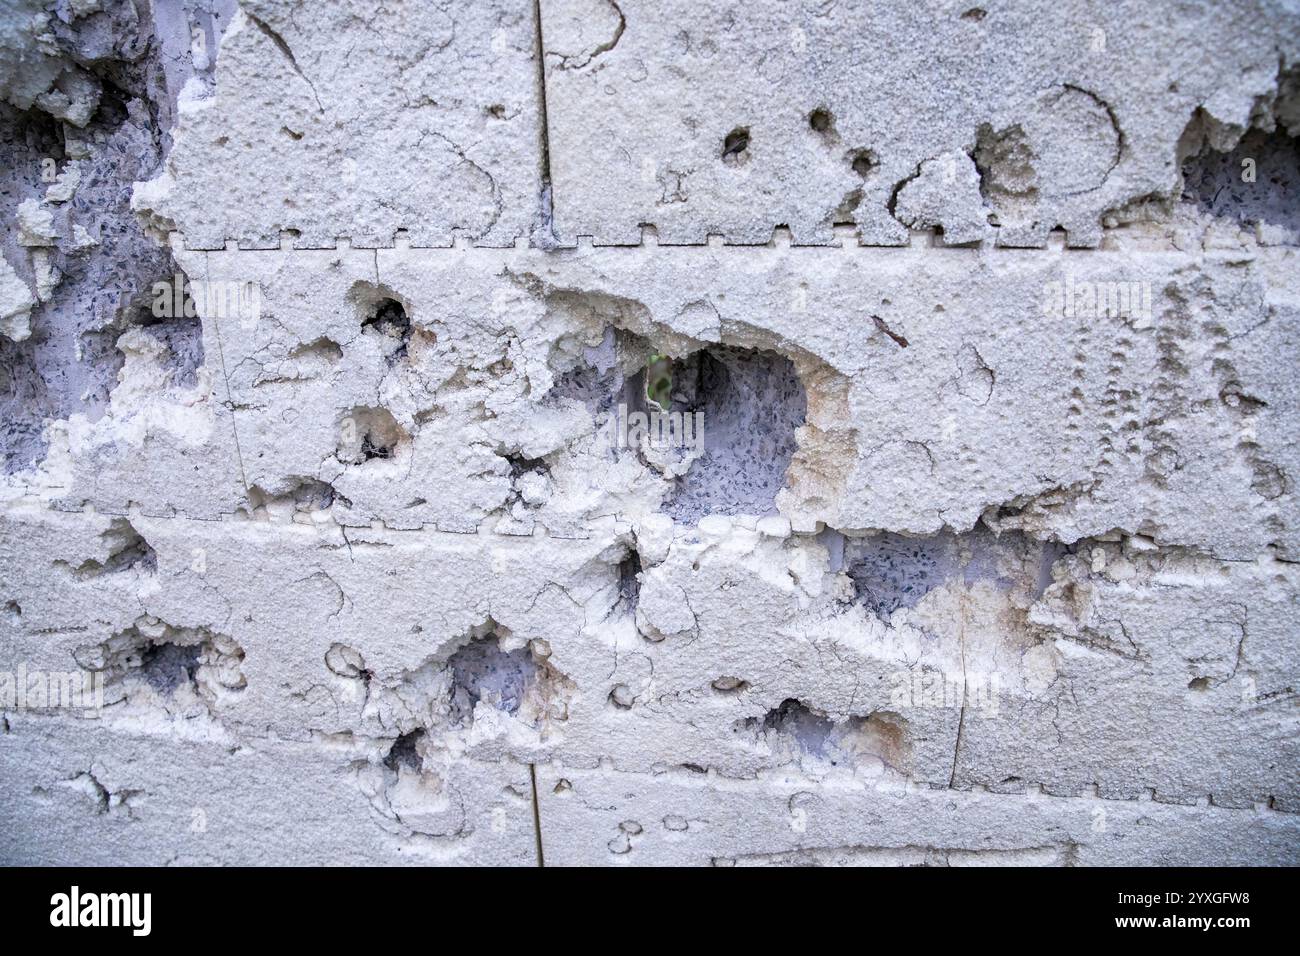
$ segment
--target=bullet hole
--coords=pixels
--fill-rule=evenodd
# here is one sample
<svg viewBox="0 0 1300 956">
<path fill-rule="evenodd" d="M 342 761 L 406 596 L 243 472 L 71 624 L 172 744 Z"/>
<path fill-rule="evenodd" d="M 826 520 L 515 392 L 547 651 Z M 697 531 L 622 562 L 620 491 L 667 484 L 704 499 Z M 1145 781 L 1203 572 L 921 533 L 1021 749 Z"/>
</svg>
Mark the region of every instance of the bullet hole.
<svg viewBox="0 0 1300 956">
<path fill-rule="evenodd" d="M 423 762 L 418 750 L 419 745 L 425 736 L 425 729 L 416 729 L 398 737 L 391 746 L 383 761 L 384 766 L 391 771 L 400 773 L 400 768 L 404 767 L 419 772 L 422 768 Z"/>
<path fill-rule="evenodd" d="M 185 716 L 193 716 L 197 707 L 211 709 L 217 699 L 225 693 L 242 691 L 247 683 L 242 671 L 244 651 L 232 638 L 201 628 L 176 627 L 149 618 L 117 634 L 102 644 L 83 647 L 74 652 L 74 659 L 85 670 L 105 673 L 105 686 L 130 697 L 143 685 L 151 689 L 155 701 L 161 699 L 171 710 L 173 706 L 186 711 Z"/>
<path fill-rule="evenodd" d="M 961 19 L 966 21 L 975 22 L 980 22 L 984 20 L 987 15 L 985 9 L 974 7 L 967 10 L 961 14 Z"/>
<path fill-rule="evenodd" d="M 903 721 L 899 715 L 888 712 L 874 712 L 866 716 L 852 716 L 836 720 L 796 699 L 788 698 L 761 718 L 750 718 L 735 725 L 735 731 L 765 742 L 777 757 L 795 760 L 808 756 L 827 761 L 832 766 L 850 766 L 861 769 L 880 771 L 888 768 L 905 773 L 911 759 Z"/>
<path fill-rule="evenodd" d="M 172 643 L 150 644 L 140 655 L 140 672 L 150 686 L 160 693 L 173 694 L 182 683 L 195 685 L 195 676 L 198 670 L 200 649 L 198 645 L 182 646 Z"/>
<path fill-rule="evenodd" d="M 382 334 L 399 338 L 408 335 L 410 330 L 410 322 L 402 305 L 392 298 L 384 298 L 377 305 L 372 316 L 363 323 L 363 330 L 377 331 Z"/>
<path fill-rule="evenodd" d="M 716 678 L 710 685 L 716 690 L 722 693 L 738 693 L 749 689 L 750 685 L 747 681 L 735 677 L 727 676 Z"/>
<path fill-rule="evenodd" d="M 20 604 L 15 600 L 10 600 L 5 603 L 4 607 L 5 615 L 15 620 L 22 616 L 22 610 Z"/>
<path fill-rule="evenodd" d="M 620 607 L 630 614 L 634 614 L 639 600 L 640 584 L 640 575 L 642 571 L 642 565 L 637 550 L 633 550 L 618 564 L 619 586 L 619 597 L 616 607 Z"/>
<path fill-rule="evenodd" d="M 492 104 L 486 108 L 485 113 L 495 119 L 504 119 L 506 114 L 505 106 L 502 104 Z"/>
<path fill-rule="evenodd" d="M 360 465 L 370 461 L 392 459 L 404 443 L 408 441 L 406 433 L 386 408 L 358 407 L 344 417 L 340 424 L 340 441 L 337 456 L 341 462 Z"/>
<path fill-rule="evenodd" d="M 103 574 L 137 570 L 151 574 L 157 572 L 157 558 L 154 550 L 126 518 L 113 518 L 108 528 L 100 536 L 107 544 L 109 555 L 103 562 L 95 559 L 88 559 L 75 569 L 76 576 L 83 579 L 93 578 Z"/>
<path fill-rule="evenodd" d="M 540 458 L 529 458 L 518 452 L 513 452 L 503 456 L 509 465 L 512 479 L 516 479 L 530 473 L 549 474 L 549 467 L 545 460 Z"/>
<path fill-rule="evenodd" d="M 511 492 L 505 503 L 506 509 L 517 518 L 524 518 L 529 509 L 542 506 L 549 500 L 551 492 L 550 467 L 544 459 L 528 457 L 517 451 L 508 453 L 499 448 L 497 454 L 505 459 L 510 468 Z"/>
<path fill-rule="evenodd" d="M 828 142 L 832 142 L 837 138 L 832 114 L 824 108 L 819 108 L 812 111 L 808 118 L 810 129 Z"/>
<path fill-rule="evenodd" d="M 204 353 L 202 322 L 198 317 L 188 315 L 162 318 L 155 317 L 149 309 L 140 309 L 132 326 L 140 328 L 162 348 L 157 360 L 167 372 L 169 384 L 185 389 L 192 388 L 197 382 L 197 374 L 204 361 Z"/>
<path fill-rule="evenodd" d="M 1181 168 L 1183 180 L 1182 200 L 1195 205 L 1209 215 L 1249 227 L 1271 227 L 1293 244 L 1300 238 L 1300 165 L 1296 158 L 1300 139 L 1288 136 L 1281 122 L 1273 133 L 1251 129 L 1230 152 L 1219 152 L 1206 143 L 1198 151 L 1184 159 Z M 1184 137 L 1195 137 L 1204 121 L 1195 116 Z"/>
<path fill-rule="evenodd" d="M 300 141 L 303 137 L 303 133 L 291 129 L 286 126 L 281 126 L 280 131 L 289 137 L 292 141 Z"/>
<path fill-rule="evenodd" d="M 826 716 L 813 711 L 799 700 L 788 698 L 777 707 L 768 711 L 762 719 L 762 729 L 793 737 L 809 752 L 819 754 L 824 751 L 826 742 L 834 726 Z"/>
<path fill-rule="evenodd" d="M 699 454 L 683 475 L 675 478 L 662 510 L 681 523 L 693 523 L 707 514 L 764 516 L 775 512 L 775 497 L 785 482 L 785 475 L 797 446 L 795 430 L 805 422 L 806 394 L 791 360 L 772 352 L 728 347 L 716 347 L 694 353 L 673 366 L 672 414 L 701 415 Z"/>
<path fill-rule="evenodd" d="M 879 160 L 875 152 L 869 149 L 856 150 L 852 155 L 850 163 L 853 172 L 863 179 L 867 178 L 879 165 Z"/>
<path fill-rule="evenodd" d="M 1209 677 L 1197 677 L 1188 683 L 1188 689 L 1193 691 L 1200 692 L 1208 691 L 1211 685 Z"/>
<path fill-rule="evenodd" d="M 566 778 L 561 778 L 556 784 L 553 789 L 553 793 L 558 794 L 565 794 L 573 791 L 572 783 Z"/>
<path fill-rule="evenodd" d="M 253 511 L 281 509 L 291 512 L 306 514 L 327 510 L 338 500 L 343 503 L 348 502 L 338 495 L 332 485 L 316 479 L 299 476 L 291 476 L 284 491 L 274 494 L 256 484 L 250 487 L 248 495 L 249 508 Z"/>
<path fill-rule="evenodd" d="M 526 693 L 538 679 L 538 666 L 526 647 L 507 652 L 501 649 L 499 638 L 494 632 L 482 638 L 472 640 L 453 654 L 448 663 L 452 676 L 452 710 L 458 722 L 469 722 L 476 706 L 481 700 L 509 714 L 517 714 Z"/>
<path fill-rule="evenodd" d="M 139 569 L 148 573 L 155 573 L 158 567 L 156 552 L 126 519 L 114 519 L 107 534 L 116 539 L 116 548 L 110 555 L 104 566 L 105 571 L 112 572 Z"/>
<path fill-rule="evenodd" d="M 1037 599 L 1051 582 L 1051 566 L 1069 550 L 1063 544 L 1031 540 L 1021 532 L 1005 531 L 998 536 L 983 525 L 957 535 L 948 530 L 922 538 L 884 532 L 860 538 L 845 538 L 843 558 L 844 571 L 853 583 L 855 600 L 887 625 L 897 609 L 915 607 L 930 591 L 953 579 L 968 586 L 978 581 L 990 581 L 1006 591 L 1019 586 L 1030 599 Z"/>
<path fill-rule="evenodd" d="M 310 342 L 297 346 L 289 352 L 289 358 L 297 362 L 315 359 L 321 360 L 324 364 L 331 365 L 340 361 L 343 355 L 341 346 L 336 342 L 328 337 L 322 336 Z"/>
<path fill-rule="evenodd" d="M 383 298 L 375 306 L 371 315 L 363 321 L 362 334 L 377 336 L 387 363 L 391 366 L 406 356 L 411 334 L 411 323 L 402 304 L 392 298 Z"/>
<path fill-rule="evenodd" d="M 725 137 L 722 152 L 722 159 L 724 163 L 734 166 L 744 165 L 749 159 L 750 132 L 747 126 L 734 129 Z"/>
<path fill-rule="evenodd" d="M 1286 493 L 1289 483 L 1286 473 L 1276 465 L 1267 461 L 1257 460 L 1252 463 L 1253 477 L 1251 483 L 1251 488 L 1255 493 L 1268 500 L 1276 500 Z"/>
<path fill-rule="evenodd" d="M 635 696 L 631 689 L 625 684 L 617 684 L 610 692 L 608 696 L 609 701 L 617 708 L 626 710 L 631 708 L 635 700 Z"/>
</svg>

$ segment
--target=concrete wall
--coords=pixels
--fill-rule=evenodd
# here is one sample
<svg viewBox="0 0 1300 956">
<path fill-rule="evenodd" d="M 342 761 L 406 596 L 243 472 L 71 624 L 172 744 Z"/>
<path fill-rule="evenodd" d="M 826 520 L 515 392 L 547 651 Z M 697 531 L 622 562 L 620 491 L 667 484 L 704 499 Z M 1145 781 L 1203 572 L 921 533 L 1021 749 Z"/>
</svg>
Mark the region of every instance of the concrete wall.
<svg viewBox="0 0 1300 956">
<path fill-rule="evenodd" d="M 1300 861 L 1300 746 L 1297 742 L 1300 413 L 1300 12 L 1294 3 L 889 3 L 504 0 L 455 5 L 272 1 L 45 4 L 22 0 L 0 26 L 4 216 L 0 296 L 0 859 L 5 862 L 896 865 L 1294 864 Z M 639 426 L 668 422 L 655 442 Z"/>
</svg>

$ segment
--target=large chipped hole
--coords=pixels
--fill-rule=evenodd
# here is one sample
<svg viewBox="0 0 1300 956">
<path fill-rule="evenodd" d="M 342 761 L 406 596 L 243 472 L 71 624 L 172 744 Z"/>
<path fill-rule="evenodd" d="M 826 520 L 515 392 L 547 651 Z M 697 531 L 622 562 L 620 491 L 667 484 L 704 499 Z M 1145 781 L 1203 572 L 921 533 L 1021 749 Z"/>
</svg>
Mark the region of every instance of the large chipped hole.
<svg viewBox="0 0 1300 956">
<path fill-rule="evenodd" d="M 500 635 L 490 630 L 485 636 L 473 639 L 454 653 L 446 663 L 451 676 L 450 705 L 451 720 L 458 724 L 470 724 L 480 702 L 536 726 L 546 718 L 567 719 L 567 699 L 569 682 L 546 662 L 537 660 L 534 651 L 527 646 L 509 650 L 502 649 Z"/>
<path fill-rule="evenodd" d="M 172 695 L 182 683 L 196 688 L 196 677 L 200 663 L 200 647 L 196 645 L 184 646 L 169 642 L 147 645 L 140 655 L 140 674 L 150 686 L 160 693 Z"/>
<path fill-rule="evenodd" d="M 795 430 L 804 423 L 807 408 L 804 388 L 790 360 L 773 352 L 714 346 L 672 364 L 671 412 L 692 416 L 700 413 L 699 454 L 684 475 L 677 477 L 662 509 L 680 523 L 694 523 L 707 514 L 764 516 L 775 512 L 775 495 L 784 486 L 786 473 L 797 446 Z"/>
<path fill-rule="evenodd" d="M 416 729 L 398 737 L 391 746 L 383 761 L 385 767 L 394 772 L 399 772 L 401 767 L 405 767 L 418 772 L 422 769 L 423 761 L 418 749 L 426 734 L 424 729 Z"/>
<path fill-rule="evenodd" d="M 363 406 L 354 409 L 340 420 L 337 457 L 341 462 L 360 465 L 373 460 L 387 460 L 396 457 L 400 449 L 410 441 L 406 432 L 387 409 Z"/>
<path fill-rule="evenodd" d="M 438 338 L 432 331 L 418 326 L 411 321 L 411 303 L 386 286 L 364 281 L 354 284 L 348 296 L 356 310 L 363 338 L 376 344 L 387 365 L 391 367 L 408 358 L 412 345 L 418 341 L 423 348 L 435 344 Z"/>
<path fill-rule="evenodd" d="M 595 416 L 611 412 L 619 401 L 626 398 L 627 385 L 621 365 L 625 355 L 643 348 L 632 334 L 606 325 L 599 343 L 593 346 L 563 336 L 557 344 L 551 361 L 564 362 L 544 400 L 548 404 L 559 404 L 566 400 L 581 402 Z"/>
<path fill-rule="evenodd" d="M 103 11 L 78 17 L 66 11 L 50 17 L 41 32 L 39 61 L 52 66 L 65 54 L 75 60 L 27 111 L 0 102 L 0 189 L 11 225 L 15 206 L 28 198 L 39 200 L 50 186 L 47 173 L 66 172 L 74 155 L 81 175 L 72 200 L 54 206 L 58 228 L 51 244 L 41 250 L 43 276 L 53 280 L 30 312 L 31 336 L 17 343 L 0 334 L 0 455 L 7 473 L 28 468 L 44 457 L 47 447 L 45 423 L 83 415 L 93 423 L 107 411 L 124 363 L 117 340 L 133 328 L 135 308 L 149 302 L 151 284 L 179 273 L 168 246 L 158 243 L 132 205 L 132 183 L 154 179 L 164 161 L 174 109 L 168 106 L 163 80 L 164 47 L 153 34 L 153 13 L 130 4 L 77 5 Z M 28 28 L 13 4 L 5 5 L 6 63 L 19 54 L 7 44 Z M 197 368 L 202 359 L 179 362 L 165 374 L 187 388 L 191 381 L 185 367 Z M 44 67 L 22 66 L 38 84 L 31 92 L 50 84 L 37 76 Z M 190 67 L 167 65 L 167 74 L 178 83 Z M 24 261 L 22 279 L 31 287 L 34 277 Z M 164 375 L 149 375 L 153 395 Z M 9 261 L 17 263 L 11 229 Z M 172 353 L 202 355 L 177 345 Z"/>
<path fill-rule="evenodd" d="M 390 366 L 406 356 L 411 334 L 411 323 L 402 304 L 394 299 L 385 297 L 378 302 L 369 316 L 363 322 L 363 334 L 376 337 L 381 344 L 381 348 Z"/>
<path fill-rule="evenodd" d="M 150 312 L 142 311 L 137 326 L 162 347 L 155 359 L 166 371 L 170 384 L 183 389 L 193 388 L 197 381 L 197 374 L 204 361 L 203 333 L 201 319 L 191 316 L 168 318 L 155 318 Z M 119 349 L 126 345 L 119 340 Z M 127 364 L 128 373 L 132 367 Z"/>
<path fill-rule="evenodd" d="M 104 673 L 106 699 L 111 703 L 124 699 L 151 702 L 188 716 L 201 711 L 210 712 L 224 696 L 244 690 L 246 683 L 242 670 L 244 650 L 230 637 L 202 628 L 175 627 L 157 620 L 143 620 L 101 644 L 79 648 L 74 655 L 77 663 L 88 671 Z"/>
<path fill-rule="evenodd" d="M 1000 537 L 981 525 L 959 535 L 947 530 L 928 537 L 910 537 L 893 533 L 879 533 L 868 537 L 845 539 L 844 570 L 852 582 L 856 601 L 886 624 L 898 609 L 913 608 L 931 591 L 955 579 L 967 586 L 985 580 L 1004 590 L 1022 589 L 1030 600 L 1039 598 L 1051 580 L 1051 566 L 1069 549 L 1060 543 L 1035 541 L 1019 532 L 1004 532 Z"/>
<path fill-rule="evenodd" d="M 808 756 L 827 763 L 877 773 L 888 769 L 905 775 L 909 768 L 909 747 L 903 718 L 889 711 L 837 720 L 797 699 L 789 698 L 760 718 L 750 718 L 737 724 L 736 731 L 766 744 L 776 757 L 796 761 Z"/>
<path fill-rule="evenodd" d="M 1248 132 L 1231 152 L 1219 152 L 1207 144 L 1183 163 L 1183 200 L 1194 203 L 1210 215 L 1259 229 L 1267 241 L 1300 244 L 1300 142 L 1300 138 L 1288 136 L 1281 128 L 1271 133 L 1255 129 Z"/>
<path fill-rule="evenodd" d="M 750 132 L 748 127 L 736 127 L 724 139 L 721 156 L 724 163 L 733 166 L 741 166 L 748 162 L 749 158 Z"/>
</svg>

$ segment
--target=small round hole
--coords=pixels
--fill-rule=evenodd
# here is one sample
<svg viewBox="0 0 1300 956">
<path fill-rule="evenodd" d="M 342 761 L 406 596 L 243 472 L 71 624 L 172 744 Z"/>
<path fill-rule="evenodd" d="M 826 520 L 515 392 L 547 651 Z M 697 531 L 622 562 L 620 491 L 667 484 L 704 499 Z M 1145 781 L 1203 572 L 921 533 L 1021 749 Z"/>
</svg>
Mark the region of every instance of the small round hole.
<svg viewBox="0 0 1300 956">
<path fill-rule="evenodd" d="M 853 156 L 851 163 L 853 171 L 862 178 L 866 178 L 878 167 L 879 162 L 875 153 L 870 150 L 859 150 Z"/>
<path fill-rule="evenodd" d="M 749 128 L 740 126 L 728 134 L 724 140 L 722 154 L 723 161 L 731 165 L 741 165 L 748 159 L 748 150 L 750 139 Z"/>
</svg>

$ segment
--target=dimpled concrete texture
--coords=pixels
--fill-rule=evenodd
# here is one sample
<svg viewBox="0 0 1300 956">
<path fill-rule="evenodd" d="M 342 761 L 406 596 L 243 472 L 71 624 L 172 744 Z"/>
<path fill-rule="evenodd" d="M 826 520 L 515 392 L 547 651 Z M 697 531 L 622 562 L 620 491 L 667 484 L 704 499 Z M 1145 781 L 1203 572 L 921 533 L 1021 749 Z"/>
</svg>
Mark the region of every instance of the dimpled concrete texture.
<svg viewBox="0 0 1300 956">
<path fill-rule="evenodd" d="M 0 13 L 0 407 L 0 863 L 879 866 L 1295 865 L 1300 862 L 1300 384 L 1300 4 L 947 0 L 859 4 L 813 0 L 486 0 L 470 4 L 288 0 L 12 1 Z"/>
</svg>

